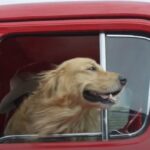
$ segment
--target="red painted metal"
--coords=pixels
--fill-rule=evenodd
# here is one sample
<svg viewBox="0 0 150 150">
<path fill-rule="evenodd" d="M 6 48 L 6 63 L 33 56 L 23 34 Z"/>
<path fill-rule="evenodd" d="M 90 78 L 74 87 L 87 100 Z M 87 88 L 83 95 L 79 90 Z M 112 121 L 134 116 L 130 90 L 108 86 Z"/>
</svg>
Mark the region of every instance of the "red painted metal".
<svg viewBox="0 0 150 150">
<path fill-rule="evenodd" d="M 5 34 L 5 35 L 9 34 L 22 33 L 36 33 L 37 31 L 43 33 L 41 32 L 46 32 L 47 34 L 47 31 L 52 32 L 69 32 L 88 31 L 138 31 L 149 32 L 150 30 L 150 23 L 148 20 L 140 19 L 132 19 L 128 18 L 130 19 L 87 19 L 79 20 L 81 19 L 76 20 L 48 21 L 39 21 L 19 22 L 13 22 L 1 23 L 0 27 L 1 33 L 0 32 L 1 35 Z"/>
<path fill-rule="evenodd" d="M 79 19 L 85 18 L 114 17 L 137 17 L 137 16 L 141 18 L 149 18 L 150 13 L 149 10 L 150 5 L 149 3 L 133 2 L 121 2 L 123 1 L 117 2 L 94 2 L 90 1 L 92 2 L 76 2 L 46 3 L 33 4 L 11 5 L 4 5 L 0 7 L 0 21 L 27 20 L 36 20 L 61 19 Z"/>
<path fill-rule="evenodd" d="M 138 32 L 140 31 L 148 33 L 150 32 L 150 21 L 148 20 L 150 17 L 150 4 L 144 3 L 118 2 L 105 2 L 101 3 L 95 2 L 91 3 L 76 3 L 46 4 L 38 4 L 22 5 L 6 6 L 0 7 L 0 35 L 5 36 L 13 34 L 34 33 L 60 32 L 69 32 L 98 31 L 134 31 Z M 53 150 L 67 149 L 78 150 L 82 149 L 83 150 L 91 149 L 92 150 L 135 150 L 133 149 L 139 150 L 143 149 L 145 150 L 149 150 L 150 144 L 150 128 L 148 128 L 143 134 L 137 137 L 129 139 L 109 141 L 107 142 L 100 141 L 96 142 L 77 142 L 45 143 L 41 143 L 11 144 L 0 144 L 0 150 L 6 150 L 10 149 L 14 150 L 18 149 L 27 150 L 25 149 L 34 150 L 42 150 L 46 149 Z"/>
</svg>

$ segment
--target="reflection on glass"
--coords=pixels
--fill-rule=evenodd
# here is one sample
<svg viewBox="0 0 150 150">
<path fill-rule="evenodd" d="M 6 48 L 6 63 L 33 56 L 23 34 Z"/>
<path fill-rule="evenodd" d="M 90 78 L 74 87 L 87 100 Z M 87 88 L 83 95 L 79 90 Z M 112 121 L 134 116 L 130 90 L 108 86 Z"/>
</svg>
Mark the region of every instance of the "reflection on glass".
<svg viewBox="0 0 150 150">
<path fill-rule="evenodd" d="M 119 101 L 117 105 L 113 107 L 111 113 L 109 113 L 110 122 L 109 127 L 110 125 L 110 131 L 122 128 L 126 125 L 129 119 L 129 113 L 134 112 L 140 112 L 143 114 L 147 114 L 148 110 L 149 85 L 150 73 L 150 58 L 149 60 L 150 52 L 150 40 L 146 38 L 142 37 L 134 36 L 125 36 L 119 35 L 115 36 L 111 35 L 108 35 L 106 39 L 106 62 L 107 70 L 112 71 L 118 72 L 127 78 L 128 82 L 126 87 L 119 97 Z"/>
</svg>

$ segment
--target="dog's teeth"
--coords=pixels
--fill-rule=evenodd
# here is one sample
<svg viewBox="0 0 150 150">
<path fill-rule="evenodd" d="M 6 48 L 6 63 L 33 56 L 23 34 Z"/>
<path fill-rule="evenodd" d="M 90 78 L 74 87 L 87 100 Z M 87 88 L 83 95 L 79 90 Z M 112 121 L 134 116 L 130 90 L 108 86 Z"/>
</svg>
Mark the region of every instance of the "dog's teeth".
<svg viewBox="0 0 150 150">
<path fill-rule="evenodd" d="M 112 94 L 109 94 L 109 98 L 112 99 L 113 98 Z"/>
<path fill-rule="evenodd" d="M 106 95 L 102 95 L 100 96 L 104 99 L 108 99 L 110 97 Z"/>
<path fill-rule="evenodd" d="M 114 95 L 110 94 L 109 97 L 110 100 L 114 102 L 115 100 L 116 102 L 116 98 L 112 96 Z"/>
</svg>

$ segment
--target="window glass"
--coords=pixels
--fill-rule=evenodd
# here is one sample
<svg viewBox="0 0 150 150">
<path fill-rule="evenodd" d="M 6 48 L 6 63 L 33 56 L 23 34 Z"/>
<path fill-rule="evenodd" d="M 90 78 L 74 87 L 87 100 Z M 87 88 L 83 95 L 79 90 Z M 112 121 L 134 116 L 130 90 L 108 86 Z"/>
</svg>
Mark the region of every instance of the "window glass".
<svg viewBox="0 0 150 150">
<path fill-rule="evenodd" d="M 128 79 L 127 85 L 124 90 L 120 95 L 118 104 L 113 107 L 112 108 L 109 112 L 109 132 L 120 132 L 124 134 L 129 133 L 134 133 L 140 131 L 140 130 L 143 126 L 145 121 L 145 116 L 148 115 L 149 109 L 149 102 L 150 74 L 150 58 L 149 60 L 150 52 L 150 40 L 147 38 L 139 36 L 125 35 L 107 35 L 106 40 L 106 62 L 107 70 L 111 71 L 115 71 L 120 73 Z"/>
</svg>

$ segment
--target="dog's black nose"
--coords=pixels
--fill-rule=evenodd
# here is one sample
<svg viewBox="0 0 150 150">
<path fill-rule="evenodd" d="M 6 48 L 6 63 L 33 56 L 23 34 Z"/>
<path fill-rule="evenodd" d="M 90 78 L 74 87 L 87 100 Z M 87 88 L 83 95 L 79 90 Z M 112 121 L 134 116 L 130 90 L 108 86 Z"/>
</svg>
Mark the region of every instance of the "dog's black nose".
<svg viewBox="0 0 150 150">
<path fill-rule="evenodd" d="M 123 86 L 127 83 L 127 79 L 122 76 L 119 76 L 119 79 L 122 86 L 123 84 Z"/>
</svg>

